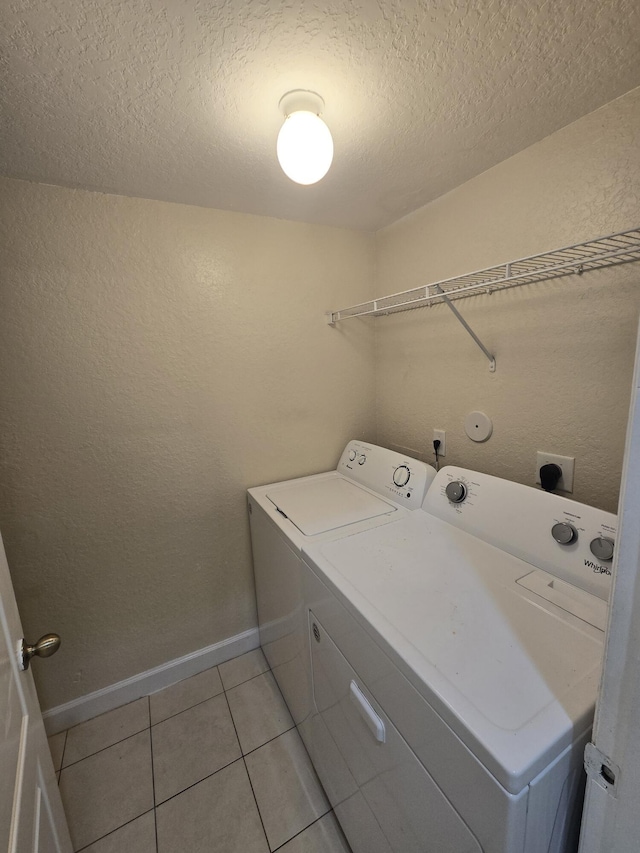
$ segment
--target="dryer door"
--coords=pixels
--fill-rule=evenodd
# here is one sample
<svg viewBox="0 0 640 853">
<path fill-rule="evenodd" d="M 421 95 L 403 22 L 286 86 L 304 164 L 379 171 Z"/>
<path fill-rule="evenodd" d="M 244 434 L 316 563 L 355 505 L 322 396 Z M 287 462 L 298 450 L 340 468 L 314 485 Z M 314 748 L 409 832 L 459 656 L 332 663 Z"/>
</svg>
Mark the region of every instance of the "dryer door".
<svg viewBox="0 0 640 853">
<path fill-rule="evenodd" d="M 354 853 L 481 853 L 481 846 L 430 776 L 314 615 L 309 610 L 310 640 L 316 713 L 309 729 L 311 754 L 314 764 Z"/>
</svg>

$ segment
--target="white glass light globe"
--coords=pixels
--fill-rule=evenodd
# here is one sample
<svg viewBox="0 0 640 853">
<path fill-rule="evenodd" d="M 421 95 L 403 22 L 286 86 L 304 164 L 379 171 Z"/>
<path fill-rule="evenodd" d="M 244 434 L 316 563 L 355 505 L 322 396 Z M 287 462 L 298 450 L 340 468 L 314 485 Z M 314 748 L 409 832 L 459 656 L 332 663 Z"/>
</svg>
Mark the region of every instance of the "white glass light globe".
<svg viewBox="0 0 640 853">
<path fill-rule="evenodd" d="M 308 111 L 298 111 L 290 114 L 285 120 L 277 138 L 277 156 L 283 170 L 290 179 L 300 184 L 307 185 L 315 183 L 325 176 L 329 169 L 333 158 L 333 142 L 331 134 L 325 122 L 316 114 Z"/>
</svg>

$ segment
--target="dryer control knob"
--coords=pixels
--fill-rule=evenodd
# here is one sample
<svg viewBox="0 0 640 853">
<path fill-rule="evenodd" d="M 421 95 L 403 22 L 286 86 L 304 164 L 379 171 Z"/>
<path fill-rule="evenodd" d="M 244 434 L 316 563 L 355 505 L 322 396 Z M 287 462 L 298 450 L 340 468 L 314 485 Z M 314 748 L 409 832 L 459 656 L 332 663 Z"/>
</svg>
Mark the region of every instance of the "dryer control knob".
<svg viewBox="0 0 640 853">
<path fill-rule="evenodd" d="M 405 465 L 399 465 L 395 470 L 393 476 L 393 481 L 396 486 L 400 487 L 404 487 L 409 481 L 411 474 L 409 468 Z"/>
<path fill-rule="evenodd" d="M 614 541 L 609 538 L 600 536 L 594 539 L 590 543 L 590 550 L 595 557 L 603 562 L 612 560 L 614 552 Z"/>
<path fill-rule="evenodd" d="M 460 481 L 451 481 L 446 487 L 445 492 L 448 499 L 455 504 L 462 503 L 465 499 L 467 495 L 467 488 L 465 484 Z"/>
<path fill-rule="evenodd" d="M 352 450 L 349 451 L 348 457 L 349 461 L 354 461 L 356 458 L 356 451 L 352 449 Z"/>
<path fill-rule="evenodd" d="M 555 541 L 562 545 L 568 545 L 574 542 L 578 539 L 578 533 L 574 526 L 567 522 L 562 522 L 552 525 L 551 533 Z"/>
<path fill-rule="evenodd" d="M 360 465 L 364 465 L 366 461 L 366 456 L 363 454 L 361 454 L 358 459 L 358 464 Z"/>
</svg>

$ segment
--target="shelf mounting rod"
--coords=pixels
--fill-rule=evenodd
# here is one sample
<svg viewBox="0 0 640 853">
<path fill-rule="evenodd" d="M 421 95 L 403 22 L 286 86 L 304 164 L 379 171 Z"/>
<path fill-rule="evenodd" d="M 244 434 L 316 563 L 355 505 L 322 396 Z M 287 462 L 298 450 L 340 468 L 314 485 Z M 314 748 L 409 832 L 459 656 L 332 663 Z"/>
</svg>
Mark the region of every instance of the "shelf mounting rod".
<svg viewBox="0 0 640 853">
<path fill-rule="evenodd" d="M 472 338 L 476 344 L 482 351 L 489 361 L 489 370 L 493 373 L 496 369 L 496 361 L 494 356 L 485 346 L 472 329 L 446 294 L 439 284 L 435 284 L 435 289 L 442 297 L 444 301 L 464 328 Z"/>
</svg>

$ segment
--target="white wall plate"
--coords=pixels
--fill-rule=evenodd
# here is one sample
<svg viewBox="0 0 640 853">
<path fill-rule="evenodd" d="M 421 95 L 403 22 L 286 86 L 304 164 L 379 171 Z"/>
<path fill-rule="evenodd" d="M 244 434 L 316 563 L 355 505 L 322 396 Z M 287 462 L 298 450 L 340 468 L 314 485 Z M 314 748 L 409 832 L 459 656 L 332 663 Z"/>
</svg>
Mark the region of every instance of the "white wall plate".
<svg viewBox="0 0 640 853">
<path fill-rule="evenodd" d="M 491 436 L 493 427 L 491 419 L 483 412 L 475 411 L 468 414 L 464 421 L 465 432 L 470 439 L 476 442 L 484 442 Z"/>
</svg>

